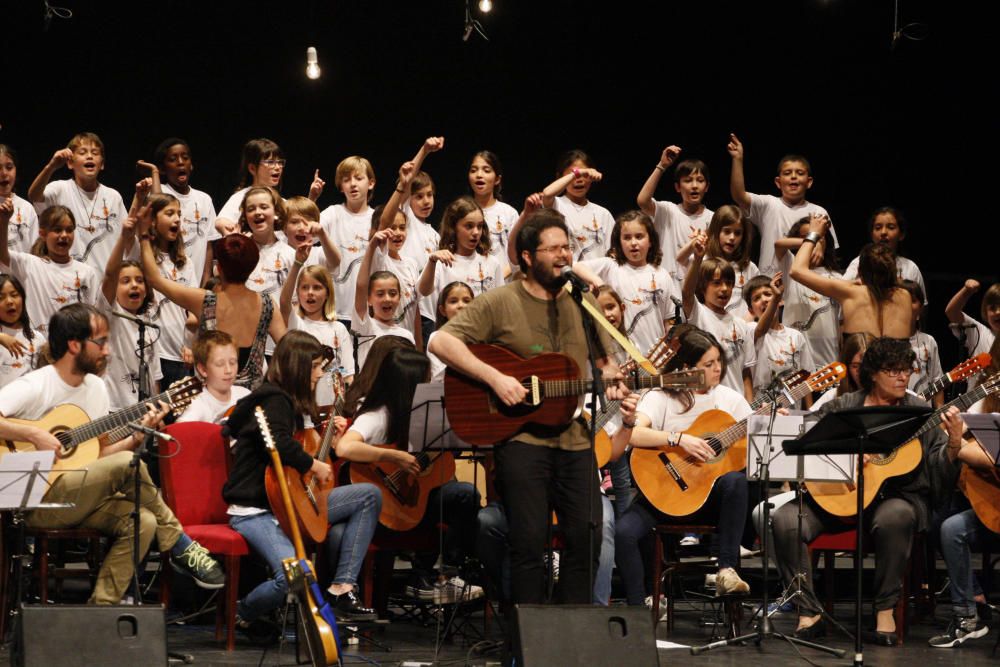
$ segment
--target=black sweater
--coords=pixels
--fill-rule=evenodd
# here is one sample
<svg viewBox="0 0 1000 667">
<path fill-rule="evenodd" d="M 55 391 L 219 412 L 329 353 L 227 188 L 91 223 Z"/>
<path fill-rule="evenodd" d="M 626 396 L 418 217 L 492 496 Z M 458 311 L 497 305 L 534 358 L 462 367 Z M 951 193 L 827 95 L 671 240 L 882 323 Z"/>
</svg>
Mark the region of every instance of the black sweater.
<svg viewBox="0 0 1000 667">
<path fill-rule="evenodd" d="M 223 497 L 227 503 L 265 509 L 269 507 L 264 480 L 265 470 L 271 463 L 270 453 L 265 446 L 254 413 L 258 405 L 263 408 L 282 463 L 304 473 L 310 469 L 314 460 L 293 437 L 293 433 L 302 426 L 302 417 L 295 414 L 291 397 L 276 385 L 266 382 L 237 403 L 227 423 L 228 434 L 236 440 L 233 466 L 223 489 Z"/>
</svg>

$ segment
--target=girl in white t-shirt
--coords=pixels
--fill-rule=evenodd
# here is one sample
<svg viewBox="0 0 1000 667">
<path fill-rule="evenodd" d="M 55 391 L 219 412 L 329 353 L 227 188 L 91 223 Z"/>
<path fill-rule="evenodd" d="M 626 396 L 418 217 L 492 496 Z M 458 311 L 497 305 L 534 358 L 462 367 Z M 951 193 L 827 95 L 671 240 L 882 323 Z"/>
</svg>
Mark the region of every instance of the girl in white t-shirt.
<svg viewBox="0 0 1000 667">
<path fill-rule="evenodd" d="M 20 280 L 31 297 L 26 303 L 29 319 L 39 331 L 46 333 L 50 317 L 63 306 L 78 302 L 95 304 L 100 286 L 100 275 L 90 266 L 72 258 L 70 253 L 74 243 L 76 225 L 73 213 L 66 207 L 57 205 L 47 208 L 39 218 L 39 237 L 34 243 L 31 254 L 10 250 L 7 243 L 9 222 L 13 212 L 13 200 L 9 198 L 0 201 L 0 265 L 8 267 L 11 274 Z"/>
<path fill-rule="evenodd" d="M 907 224 L 902 212 L 895 208 L 886 206 L 876 210 L 869 219 L 868 230 L 872 243 L 882 244 L 889 247 L 895 256 L 897 275 L 900 280 L 911 280 L 920 285 L 922 291 L 926 294 L 922 273 L 916 263 L 901 254 L 901 247 L 906 237 Z M 859 273 L 860 257 L 855 257 L 844 272 L 844 279 L 850 281 L 857 280 Z"/>
<path fill-rule="evenodd" d="M 333 360 L 317 384 L 316 397 L 317 405 L 332 405 L 335 397 L 334 389 L 338 384 L 334 375 L 338 374 L 344 383 L 350 384 L 355 374 L 355 357 L 353 340 L 345 326 L 337 318 L 333 285 L 328 271 L 318 264 L 303 266 L 303 256 L 308 253 L 307 246 L 300 246 L 296 253 L 296 260 L 281 292 L 280 309 L 289 329 L 307 331 L 333 351 Z M 293 304 L 293 293 L 297 294 L 297 304 Z"/>
<path fill-rule="evenodd" d="M 435 332 L 430 335 L 427 340 L 428 347 L 436 331 L 472 302 L 475 296 L 470 287 L 463 282 L 455 281 L 447 285 L 442 289 L 438 299 L 437 308 L 437 315 Z M 427 350 L 427 355 L 430 360 L 431 382 L 443 382 L 447 366 L 434 354 Z"/>
<path fill-rule="evenodd" d="M 243 146 L 239 171 L 239 182 L 235 191 L 221 208 L 215 221 L 215 227 L 222 236 L 239 231 L 239 221 L 241 206 L 247 191 L 252 187 L 271 187 L 280 192 L 285 164 L 284 152 L 274 141 L 266 138 L 257 138 L 249 141 Z"/>
<path fill-rule="evenodd" d="M 503 181 L 503 168 L 498 156 L 490 150 L 481 150 L 474 155 L 469 166 L 468 175 L 469 186 L 476 202 L 483 211 L 486 227 L 490 236 L 490 252 L 501 262 L 504 278 L 508 278 L 512 270 L 508 258 L 508 245 L 510 241 L 510 233 L 519 216 L 518 211 L 508 204 L 500 200 Z"/>
<path fill-rule="evenodd" d="M 26 311 L 24 307 L 25 295 L 24 287 L 18 279 L 9 274 L 3 273 L 0 277 L 0 387 L 5 386 L 15 379 L 35 368 L 38 353 L 45 341 L 44 335 L 32 328 Z"/>
<path fill-rule="evenodd" d="M 415 344 L 414 334 L 396 323 L 396 313 L 399 307 L 401 289 L 399 280 L 391 271 L 380 271 L 374 273 L 368 278 L 366 291 L 360 288 L 362 281 L 358 281 L 359 286 L 355 301 L 355 308 L 352 314 L 352 328 L 357 336 L 356 346 L 358 359 L 357 370 L 362 371 L 373 340 L 386 335 L 399 336 Z"/>
<path fill-rule="evenodd" d="M 397 324 L 412 332 L 415 340 L 421 340 L 420 320 L 418 316 L 420 296 L 417 287 L 423 267 L 413 258 L 401 254 L 408 235 L 409 223 L 405 214 L 397 210 L 390 224 L 379 229 L 380 221 L 383 217 L 381 205 L 375 209 L 372 220 L 372 235 L 359 269 L 355 299 L 361 299 L 367 290 L 368 277 L 373 273 L 380 271 L 388 271 L 394 274 L 400 282 L 400 303 L 395 318 Z"/>
<path fill-rule="evenodd" d="M 589 201 L 588 196 L 592 183 L 602 180 L 602 174 L 594 168 L 594 161 L 582 150 L 570 150 L 562 156 L 558 163 L 557 178 L 542 190 L 542 202 L 545 207 L 555 209 L 563 215 L 570 233 L 569 238 L 574 260 L 604 257 L 610 247 L 614 218 L 607 209 Z"/>
<path fill-rule="evenodd" d="M 675 313 L 673 283 L 668 272 L 660 264 L 662 253 L 658 235 L 649 216 L 636 209 L 620 215 L 616 221 L 612 234 L 611 249 L 606 257 L 575 262 L 574 268 L 584 279 L 597 284 L 610 283 L 625 304 L 624 332 L 644 354 L 664 336 L 670 320 Z"/>
<path fill-rule="evenodd" d="M 727 310 L 738 317 L 743 317 L 749 320 L 747 307 L 743 297 L 743 289 L 748 280 L 760 274 L 756 264 L 750 260 L 753 235 L 752 226 L 748 218 L 742 215 L 738 207 L 731 205 L 721 207 L 714 213 L 706 233 L 707 239 L 707 255 L 711 257 L 719 257 L 731 263 L 735 276 L 735 281 Z"/>
<path fill-rule="evenodd" d="M 490 239 L 485 227 L 482 210 L 470 196 L 463 196 L 451 203 L 446 209 L 442 218 L 439 249 L 432 254 L 423 270 L 418 287 L 421 295 L 433 295 L 436 300 L 443 286 L 455 281 L 462 281 L 469 285 L 477 296 L 504 283 L 500 261 L 490 253 Z"/>
<path fill-rule="evenodd" d="M 14 189 L 16 183 L 17 169 L 17 155 L 10 147 L 4 144 L 0 144 L 0 201 L 11 197 L 13 210 L 10 216 L 8 238 L 8 248 L 23 252 L 29 252 L 38 235 L 38 218 L 35 210 L 31 203 L 15 194 Z"/>
</svg>

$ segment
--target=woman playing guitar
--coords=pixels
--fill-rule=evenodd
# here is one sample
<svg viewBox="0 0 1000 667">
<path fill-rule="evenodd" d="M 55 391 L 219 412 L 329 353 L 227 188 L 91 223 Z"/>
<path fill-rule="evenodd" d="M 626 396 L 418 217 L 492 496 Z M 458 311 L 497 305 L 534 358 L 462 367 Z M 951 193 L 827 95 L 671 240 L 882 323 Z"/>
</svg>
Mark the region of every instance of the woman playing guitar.
<svg viewBox="0 0 1000 667">
<path fill-rule="evenodd" d="M 751 412 L 750 406 L 741 394 L 721 384 L 725 362 L 720 344 L 711 334 L 692 327 L 680 335 L 681 348 L 664 370 L 669 371 L 692 366 L 705 372 L 706 391 L 697 393 L 666 390 L 648 392 L 639 403 L 630 442 L 632 447 L 656 448 L 665 446 L 683 449 L 691 460 L 703 463 L 717 455 L 706 440 L 684 432 L 700 414 L 710 409 L 721 410 L 737 420 L 747 417 Z M 718 479 L 701 510 L 686 517 L 670 517 L 660 512 L 642 495 L 617 522 L 615 543 L 616 565 L 623 576 L 628 605 L 643 605 L 645 597 L 645 579 L 639 542 L 658 523 L 711 523 L 717 525 L 719 540 L 719 570 L 717 578 L 717 594 L 746 593 L 750 589 L 736 572 L 739 562 L 739 546 L 747 510 L 748 494 L 745 472 L 738 471 L 725 474 Z M 613 460 L 622 454 L 620 447 L 612 451 Z"/>
<path fill-rule="evenodd" d="M 315 416 L 314 388 L 324 371 L 323 347 L 311 334 L 291 330 L 281 340 L 275 350 L 265 383 L 236 404 L 228 423 L 229 434 L 235 439 L 233 467 L 223 490 L 224 499 L 229 503 L 230 524 L 268 564 L 272 578 L 260 584 L 237 604 L 237 626 L 252 637 L 274 636 L 274 629 L 267 626 L 265 617 L 284 603 L 288 588 L 282 565 L 283 560 L 295 556 L 294 548 L 277 523 L 269 507 L 265 486 L 265 471 L 270 463 L 254 414 L 257 405 L 263 408 L 283 464 L 302 473 L 311 472 L 322 482 L 330 480 L 333 474 L 329 462 L 313 459 L 291 435 L 303 427 L 304 415 Z M 376 487 L 365 483 L 332 489 L 328 497 L 328 517 L 331 525 L 344 524 L 338 551 L 331 555 L 331 569 L 336 568 L 333 582 L 326 591 L 331 606 L 340 620 L 369 620 L 375 617 L 374 611 L 363 607 L 354 593 L 354 587 L 381 509 L 381 494 Z"/>
</svg>

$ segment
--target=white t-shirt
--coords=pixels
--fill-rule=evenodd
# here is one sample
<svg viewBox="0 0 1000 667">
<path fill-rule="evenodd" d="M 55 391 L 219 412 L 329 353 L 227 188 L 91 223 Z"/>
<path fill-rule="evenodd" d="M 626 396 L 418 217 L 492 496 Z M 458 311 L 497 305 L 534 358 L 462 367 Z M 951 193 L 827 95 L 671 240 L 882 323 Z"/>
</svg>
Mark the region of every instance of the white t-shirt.
<svg viewBox="0 0 1000 667">
<path fill-rule="evenodd" d="M 472 290 L 474 296 L 478 296 L 487 291 L 504 285 L 500 262 L 495 256 L 489 255 L 484 256 L 474 252 L 467 256 L 453 254 L 454 262 L 450 267 L 439 261 L 435 266 L 434 285 L 431 295 L 435 305 L 443 288 L 452 282 L 457 281 L 466 283 Z"/>
<path fill-rule="evenodd" d="M 583 206 L 576 205 L 566 196 L 555 197 L 553 208 L 564 216 L 570 235 L 570 245 L 575 261 L 604 257 L 610 247 L 612 233 L 614 226 L 614 218 L 606 208 L 589 201 Z"/>
<path fill-rule="evenodd" d="M 64 404 L 73 404 L 83 410 L 91 420 L 106 416 L 110 411 L 110 403 L 105 384 L 101 378 L 92 374 L 87 374 L 80 385 L 75 387 L 65 384 L 52 364 L 34 371 L 27 373 L 0 389 L 0 416 L 32 420 L 38 420 L 55 407 Z"/>
<path fill-rule="evenodd" d="M 604 257 L 580 262 L 583 266 L 593 271 L 617 292 L 625 306 L 624 321 L 625 333 L 642 353 L 648 352 L 665 333 L 664 321 L 674 315 L 674 304 L 670 297 L 676 296 L 673 290 L 673 281 L 665 269 L 648 264 L 638 268 L 628 263 L 619 265 L 613 258 Z"/>
<path fill-rule="evenodd" d="M 438 332 L 434 330 L 428 338 L 425 348 L 427 348 L 426 354 L 430 362 L 430 382 L 443 382 L 447 368 L 446 364 L 436 355 L 429 351 L 430 343 Z"/>
<path fill-rule="evenodd" d="M 358 334 L 357 347 L 358 362 L 357 367 L 358 372 L 364 368 L 364 363 L 373 341 L 379 337 L 387 335 L 393 335 L 402 337 L 415 344 L 414 333 L 394 323 L 387 325 L 369 316 L 366 308 L 361 316 L 352 309 L 352 329 Z"/>
<path fill-rule="evenodd" d="M 327 371 L 317 384 L 316 391 L 317 405 L 331 405 L 334 401 L 334 374 L 339 372 L 342 378 L 352 377 L 355 373 L 354 352 L 353 339 L 343 324 L 336 320 L 313 320 L 299 316 L 296 308 L 292 307 L 287 328 L 308 332 L 317 338 L 321 344 L 330 346 L 334 351 L 334 360 L 329 365 Z"/>
<path fill-rule="evenodd" d="M 919 395 L 928 384 L 943 374 L 937 343 L 933 337 L 923 331 L 917 331 L 909 340 L 916 357 L 912 373 L 909 380 L 908 388 Z"/>
<path fill-rule="evenodd" d="M 749 194 L 751 201 L 749 216 L 760 232 L 761 236 L 760 256 L 758 263 L 761 273 L 773 276 L 780 268 L 775 258 L 775 242 L 780 238 L 785 237 L 797 221 L 811 214 L 828 215 L 824 207 L 805 201 L 795 206 L 790 206 L 779 197 L 768 195 Z M 840 246 L 835 231 L 831 224 L 830 231 L 836 248 Z"/>
<path fill-rule="evenodd" d="M 14 380 L 34 369 L 39 351 L 46 341 L 44 336 L 40 331 L 33 329 L 34 337 L 30 340 L 24 336 L 23 328 L 1 325 L 0 332 L 11 336 L 23 345 L 24 350 L 20 356 L 16 357 L 9 352 L 6 347 L 0 346 L 0 387 L 6 386 Z"/>
<path fill-rule="evenodd" d="M 110 402 L 113 410 L 129 407 L 139 402 L 139 360 L 137 356 L 139 325 L 131 321 L 112 316 L 110 312 L 127 312 L 116 302 L 111 306 L 102 295 L 98 306 L 107 314 L 111 352 L 103 378 L 108 390 Z M 150 385 L 145 392 L 148 397 L 154 395 L 152 382 L 162 380 L 156 329 L 148 328 L 145 334 L 145 358 L 149 369 Z"/>
<path fill-rule="evenodd" d="M 23 283 L 26 293 L 26 302 L 31 326 L 47 335 L 49 320 L 53 314 L 63 306 L 78 302 L 96 304 L 101 288 L 103 272 L 99 273 L 89 265 L 73 260 L 65 264 L 60 264 L 26 253 L 11 250 L 9 271 Z"/>
<path fill-rule="evenodd" d="M 419 292 L 417 287 L 423 267 L 413 258 L 401 254 L 399 259 L 394 259 L 381 248 L 376 248 L 371 266 L 371 272 L 382 271 L 390 271 L 396 276 L 400 284 L 400 301 L 396 316 L 396 324 L 415 332 L 415 322 L 419 308 Z"/>
<path fill-rule="evenodd" d="M 389 416 L 387 407 L 382 407 L 375 410 L 363 413 L 355 418 L 348 431 L 353 431 L 361 436 L 363 442 L 374 445 L 387 444 L 390 437 L 389 430 Z M 414 451 L 412 443 L 408 443 L 408 451 Z"/>
<path fill-rule="evenodd" d="M 811 373 L 815 368 L 807 339 L 802 333 L 784 325 L 781 329 L 769 329 L 755 344 L 757 360 L 753 376 L 754 395 L 769 385 L 777 375 L 790 370 L 797 369 L 804 370 Z"/>
<path fill-rule="evenodd" d="M 35 209 L 40 212 L 54 205 L 63 205 L 72 211 L 76 224 L 74 244 L 71 253 L 74 258 L 87 264 L 103 275 L 112 249 L 120 235 L 122 223 L 127 217 L 127 210 L 119 192 L 100 183 L 95 191 L 89 193 L 80 188 L 73 179 L 49 182 L 44 189 L 44 203 Z"/>
<path fill-rule="evenodd" d="M 248 388 L 234 385 L 231 389 L 229 401 L 221 401 L 214 397 L 207 389 L 198 394 L 177 419 L 176 422 L 205 422 L 217 424 L 224 421 L 226 412 L 239 400 L 251 393 Z"/>
<path fill-rule="evenodd" d="M 221 210 L 218 211 L 217 217 L 227 219 L 235 222 L 239 220 L 240 214 L 240 207 L 246 192 L 251 188 L 245 187 L 234 192 L 226 201 Z"/>
<path fill-rule="evenodd" d="M 8 249 L 28 253 L 35 241 L 39 238 L 38 229 L 38 216 L 34 207 L 30 202 L 12 193 L 13 212 L 8 225 Z"/>
<path fill-rule="evenodd" d="M 407 218 L 407 238 L 400 251 L 401 256 L 405 256 L 413 258 L 422 271 L 428 260 L 429 255 L 439 249 L 440 241 L 440 235 L 431 225 L 418 219 L 406 203 L 403 208 Z M 421 316 L 431 320 L 436 320 L 436 303 L 435 298 L 432 294 L 419 299 L 419 306 Z"/>
<path fill-rule="evenodd" d="M 718 340 L 722 347 L 727 367 L 726 373 L 722 378 L 721 384 L 742 394 L 744 390 L 743 375 L 743 368 L 749 368 L 752 374 L 756 361 L 756 354 L 754 344 L 754 335 L 755 325 L 728 313 L 722 316 L 718 315 L 696 300 L 689 322 L 694 325 L 712 334 Z"/>
<path fill-rule="evenodd" d="M 269 296 L 277 301 L 295 258 L 295 250 L 284 242 L 278 240 L 270 244 L 259 247 L 259 261 L 246 282 L 247 287 L 265 297 Z M 266 356 L 273 354 L 275 343 L 268 334 L 265 352 Z"/>
<path fill-rule="evenodd" d="M 786 288 L 784 294 L 784 308 L 781 321 L 784 325 L 801 331 L 808 340 L 813 360 L 818 364 L 825 364 L 839 359 L 840 343 L 839 323 L 841 318 L 840 305 L 837 301 L 816 292 L 790 277 L 786 281 Z M 817 266 L 813 271 L 828 278 L 842 279 L 842 275 Z"/>
<path fill-rule="evenodd" d="M 675 283 L 676 293 L 680 294 L 688 266 L 679 262 L 676 252 L 690 241 L 689 236 L 695 230 L 706 232 L 714 212 L 705 208 L 698 214 L 690 215 L 681 206 L 669 201 L 658 201 L 654 199 L 652 202 L 655 208 L 653 219 L 654 227 L 660 237 L 663 259 L 661 264 L 670 274 Z"/>
<path fill-rule="evenodd" d="M 744 317 L 748 314 L 749 310 L 744 298 L 743 288 L 748 281 L 761 273 L 755 263 L 749 262 L 745 268 L 741 270 L 735 262 L 731 262 L 735 275 L 735 281 L 733 291 L 729 302 L 726 307 L 727 311 L 738 317 Z"/>
<path fill-rule="evenodd" d="M 341 255 L 341 261 L 337 274 L 331 274 L 334 283 L 337 312 L 342 315 L 354 312 L 357 273 L 367 248 L 371 229 L 372 209 L 366 206 L 365 210 L 358 214 L 351 213 L 342 203 L 327 208 L 321 213 L 320 222 L 328 236 L 337 247 Z"/>
<path fill-rule="evenodd" d="M 188 194 L 180 194 L 168 184 L 162 184 L 162 191 L 177 198 L 180 203 L 181 213 L 181 226 L 185 253 L 194 270 L 196 287 L 202 284 L 208 243 L 221 237 L 214 225 L 216 213 L 211 197 L 205 192 L 190 187 Z"/>
<path fill-rule="evenodd" d="M 519 214 L 516 209 L 503 201 L 496 201 L 493 206 L 482 209 L 491 244 L 490 254 L 497 257 L 502 267 L 509 266 L 508 249 L 510 231 L 518 220 Z"/>
<path fill-rule="evenodd" d="M 949 324 L 949 328 L 965 347 L 969 357 L 975 356 L 990 351 L 995 341 L 995 335 L 988 326 L 963 313 L 963 321 L 961 325 Z M 970 391 L 977 386 L 982 375 L 978 375 L 968 379 L 968 387 Z"/>
<path fill-rule="evenodd" d="M 668 392 L 657 390 L 647 392 L 639 402 L 637 412 L 644 414 L 651 422 L 651 429 L 670 432 L 683 432 L 703 413 L 713 409 L 725 412 L 738 421 L 743 419 L 751 414 L 751 409 L 743 394 L 720 384 L 705 393 L 693 393 L 694 403 L 690 410 L 684 411 L 683 403 Z"/>
<path fill-rule="evenodd" d="M 186 343 L 186 331 L 187 311 L 154 290 L 154 301 L 147 318 L 161 326 L 157 345 L 161 358 L 181 362 L 181 349 Z M 195 262 L 189 257 L 182 268 L 178 269 L 167 253 L 158 253 L 160 262 L 158 266 L 161 276 L 178 284 L 189 287 L 198 287 Z"/>
</svg>

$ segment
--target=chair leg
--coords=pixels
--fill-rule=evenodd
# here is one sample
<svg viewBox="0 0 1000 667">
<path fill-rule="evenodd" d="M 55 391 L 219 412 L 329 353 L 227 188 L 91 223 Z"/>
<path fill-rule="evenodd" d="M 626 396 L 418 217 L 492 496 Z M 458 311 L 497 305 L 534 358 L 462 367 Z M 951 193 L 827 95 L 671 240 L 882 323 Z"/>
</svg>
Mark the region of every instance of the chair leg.
<svg viewBox="0 0 1000 667">
<path fill-rule="evenodd" d="M 361 590 L 364 605 L 369 608 L 373 608 L 374 590 L 375 553 L 370 548 L 363 562 L 360 577 L 362 583 Z"/>
<path fill-rule="evenodd" d="M 660 619 L 659 606 L 662 584 L 664 550 L 661 536 L 654 531 L 653 534 L 654 543 L 652 600 L 651 611 L 654 634 Z M 672 616 L 669 612 L 669 600 L 668 602 L 668 614 L 667 618 L 668 630 L 671 631 Z"/>
<path fill-rule="evenodd" d="M 48 603 L 48 567 L 49 563 L 48 558 L 49 542 L 47 537 L 40 535 L 38 537 L 39 559 L 39 582 L 40 604 L 44 605 Z"/>
<path fill-rule="evenodd" d="M 170 559 L 170 555 L 168 551 L 161 552 L 162 563 L 160 579 L 160 599 L 165 608 L 169 608 L 172 589 L 172 568 Z"/>
<path fill-rule="evenodd" d="M 832 615 L 834 610 L 835 600 L 835 590 L 836 552 L 827 550 L 822 552 L 822 556 L 824 561 L 824 582 L 825 596 L 824 607 L 827 613 Z"/>
<path fill-rule="evenodd" d="M 226 570 L 227 578 L 225 592 L 225 606 L 227 637 L 226 642 L 226 651 L 233 651 L 235 647 L 235 620 L 240 578 L 240 566 L 241 560 L 240 556 L 228 555 L 226 559 Z"/>
</svg>

